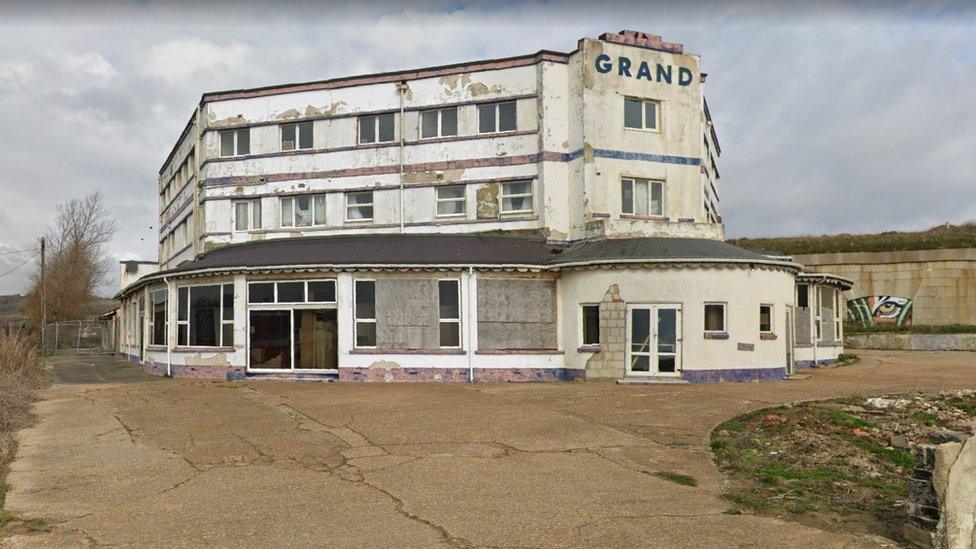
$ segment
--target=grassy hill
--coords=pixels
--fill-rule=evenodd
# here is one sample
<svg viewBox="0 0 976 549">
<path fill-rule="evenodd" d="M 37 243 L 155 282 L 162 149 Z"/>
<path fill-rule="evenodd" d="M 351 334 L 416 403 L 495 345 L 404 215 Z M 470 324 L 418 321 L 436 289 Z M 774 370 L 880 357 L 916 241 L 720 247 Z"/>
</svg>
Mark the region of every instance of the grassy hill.
<svg viewBox="0 0 976 549">
<path fill-rule="evenodd" d="M 840 252 L 877 252 L 911 250 L 957 248 L 976 248 L 976 220 L 957 225 L 945 224 L 925 231 L 907 232 L 898 232 L 894 231 L 875 234 L 847 234 L 766 238 L 742 238 L 728 240 L 730 244 L 749 249 L 775 251 L 791 255 Z"/>
</svg>

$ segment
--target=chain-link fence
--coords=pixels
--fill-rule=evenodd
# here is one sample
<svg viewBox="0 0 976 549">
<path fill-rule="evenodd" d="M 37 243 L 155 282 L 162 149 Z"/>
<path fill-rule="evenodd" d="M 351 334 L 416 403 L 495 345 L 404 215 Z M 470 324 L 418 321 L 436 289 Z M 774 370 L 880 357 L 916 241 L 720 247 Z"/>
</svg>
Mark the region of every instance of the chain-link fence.
<svg viewBox="0 0 976 549">
<path fill-rule="evenodd" d="M 64 321 L 48 324 L 45 330 L 43 341 L 44 355 L 63 354 L 112 354 L 115 349 L 115 322 L 111 320 L 83 320 L 79 321 Z"/>
</svg>

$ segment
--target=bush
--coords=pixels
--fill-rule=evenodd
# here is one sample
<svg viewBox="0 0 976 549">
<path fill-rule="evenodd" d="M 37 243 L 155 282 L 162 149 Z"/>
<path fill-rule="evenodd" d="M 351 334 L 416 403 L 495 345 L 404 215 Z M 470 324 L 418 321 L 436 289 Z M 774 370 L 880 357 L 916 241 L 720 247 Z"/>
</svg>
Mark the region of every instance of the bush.
<svg viewBox="0 0 976 549">
<path fill-rule="evenodd" d="M 13 456 L 13 433 L 27 425 L 30 419 L 30 407 L 35 398 L 36 391 L 47 383 L 48 376 L 42 365 L 40 351 L 34 334 L 25 330 L 11 332 L 9 335 L 0 335 L 0 467 Z"/>
</svg>

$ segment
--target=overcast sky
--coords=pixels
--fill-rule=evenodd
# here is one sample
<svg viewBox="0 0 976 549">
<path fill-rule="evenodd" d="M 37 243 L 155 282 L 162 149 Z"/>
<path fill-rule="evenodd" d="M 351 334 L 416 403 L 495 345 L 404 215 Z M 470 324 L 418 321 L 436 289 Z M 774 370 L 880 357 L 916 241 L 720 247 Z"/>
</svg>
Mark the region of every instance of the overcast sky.
<svg viewBox="0 0 976 549">
<path fill-rule="evenodd" d="M 5 252 L 33 247 L 51 221 L 54 203 L 101 189 L 120 230 L 109 249 L 113 259 L 156 259 L 156 174 L 203 92 L 409 68 L 528 53 L 543 49 L 571 51 L 579 38 L 626 28 L 657 34 L 701 55 L 708 81 L 705 88 L 721 144 L 719 204 L 730 237 L 916 229 L 976 218 L 976 10 L 972 4 L 894 3 L 888 5 L 808 2 L 804 7 L 786 8 L 774 3 L 715 4 L 623 3 L 504 2 L 489 4 L 450 2 L 331 5 L 327 3 L 250 5 L 211 2 L 27 3 L 20 5 L 0 2 L 0 275 L 32 255 Z M 33 263 L 0 279 L 0 294 L 24 291 Z"/>
</svg>

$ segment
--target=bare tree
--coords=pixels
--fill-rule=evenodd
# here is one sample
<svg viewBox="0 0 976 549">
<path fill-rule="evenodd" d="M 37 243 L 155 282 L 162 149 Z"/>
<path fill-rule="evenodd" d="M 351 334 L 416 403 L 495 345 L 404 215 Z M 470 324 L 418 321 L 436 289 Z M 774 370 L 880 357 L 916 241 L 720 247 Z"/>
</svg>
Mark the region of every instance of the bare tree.
<svg viewBox="0 0 976 549">
<path fill-rule="evenodd" d="M 97 191 L 81 199 L 72 199 L 57 206 L 54 224 L 48 233 L 49 253 L 44 283 L 48 322 L 81 319 L 91 314 L 96 299 L 95 290 L 104 279 L 109 271 L 109 262 L 105 247 L 116 231 L 116 226 L 104 206 L 102 194 Z M 41 314 L 40 287 L 41 279 L 39 270 L 33 276 L 34 283 L 25 300 L 24 311 L 31 325 L 39 327 Z"/>
</svg>

